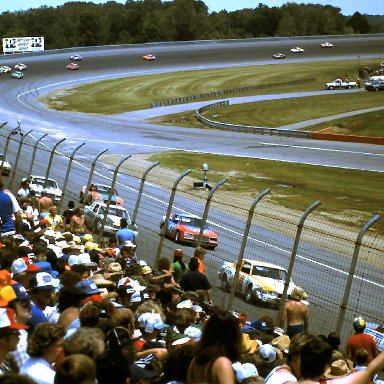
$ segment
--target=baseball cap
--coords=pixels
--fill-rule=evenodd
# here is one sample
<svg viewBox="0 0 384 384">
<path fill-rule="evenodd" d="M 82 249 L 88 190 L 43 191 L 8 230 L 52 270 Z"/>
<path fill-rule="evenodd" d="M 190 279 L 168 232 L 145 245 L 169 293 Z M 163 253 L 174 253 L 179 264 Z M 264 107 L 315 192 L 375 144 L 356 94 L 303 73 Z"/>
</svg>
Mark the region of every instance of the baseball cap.
<svg viewBox="0 0 384 384">
<path fill-rule="evenodd" d="M 16 295 L 16 298 L 21 300 L 28 299 L 32 296 L 28 295 L 26 288 L 21 284 L 20 283 L 16 283 L 11 286 L 14 291 Z"/>
<path fill-rule="evenodd" d="M 40 271 L 40 267 L 36 266 L 33 262 L 32 260 L 27 257 L 23 257 L 17 259 L 13 261 L 11 268 L 11 273 L 15 274 L 23 272 L 36 272 Z"/>
<path fill-rule="evenodd" d="M 29 328 L 27 325 L 19 323 L 16 320 L 16 313 L 13 309 L 9 308 L 0 308 L 0 328 L 3 328 L 8 327 L 14 329 L 25 329 Z"/>
<path fill-rule="evenodd" d="M 163 322 L 159 313 L 152 313 L 146 312 L 141 315 L 138 319 L 139 324 L 140 328 L 144 329 L 145 332 L 150 333 L 154 332 L 155 329 L 160 330 L 165 328 L 169 326 Z"/>
<path fill-rule="evenodd" d="M 4 270 L 0 270 L 0 287 L 1 287 L 15 283 L 15 282 L 16 281 L 12 280 L 10 272 L 8 270 L 2 269 Z"/>
<path fill-rule="evenodd" d="M 38 272 L 30 281 L 30 287 L 36 289 L 55 289 L 56 286 L 58 286 L 58 282 L 60 283 L 59 279 L 54 279 L 49 273 L 45 272 Z"/>
<path fill-rule="evenodd" d="M 233 370 L 235 371 L 236 377 L 238 383 L 241 383 L 242 381 L 251 377 L 257 377 L 258 375 L 258 371 L 255 365 L 251 363 L 245 363 L 243 364 L 239 362 L 237 362 L 232 364 Z"/>
<path fill-rule="evenodd" d="M 141 272 L 142 275 L 146 275 L 152 273 L 152 269 L 151 267 L 147 265 L 147 266 L 142 267 Z"/>
<path fill-rule="evenodd" d="M 9 285 L 0 289 L 0 307 L 2 307 L 7 306 L 9 302 L 17 298 L 16 294 L 12 287 Z"/>
<path fill-rule="evenodd" d="M 268 344 L 264 344 L 259 347 L 258 352 L 262 359 L 268 362 L 271 362 L 275 360 L 276 358 L 276 351 L 274 347 L 272 345 Z"/>
<path fill-rule="evenodd" d="M 52 270 L 52 268 L 51 263 L 47 262 L 37 262 L 35 265 L 39 267 L 40 267 L 40 272 L 44 272 L 48 273 L 53 277 L 57 277 L 59 273 L 59 272 Z"/>
<path fill-rule="evenodd" d="M 101 293 L 101 290 L 98 289 L 96 283 L 93 281 L 87 280 L 83 280 L 76 283 L 75 287 L 81 295 L 87 295 L 85 296 L 99 294 Z"/>
<path fill-rule="evenodd" d="M 106 338 L 108 347 L 111 349 L 111 348 L 116 349 L 126 345 L 130 345 L 134 342 L 127 328 L 121 327 L 117 327 L 112 329 L 107 333 L 107 334 Z"/>
<path fill-rule="evenodd" d="M 156 355 L 151 354 L 146 357 L 135 361 L 135 363 L 131 365 L 130 369 L 131 375 L 131 382 L 136 383 L 143 379 L 147 379 L 154 378 L 161 373 L 157 365 L 153 364 L 157 359 Z"/>
<path fill-rule="evenodd" d="M 262 333 L 270 331 L 271 329 L 269 328 L 264 320 L 254 320 L 256 321 L 252 321 L 250 325 L 257 331 Z"/>
<path fill-rule="evenodd" d="M 93 238 L 92 234 L 85 234 L 83 237 L 83 241 L 86 242 L 93 242 Z"/>
<path fill-rule="evenodd" d="M 184 334 L 184 335 L 188 337 L 195 342 L 199 341 L 201 337 L 202 333 L 202 330 L 196 327 L 192 326 L 189 326 L 185 329 Z"/>
<path fill-rule="evenodd" d="M 144 290 L 138 290 L 132 289 L 133 293 L 130 298 L 130 302 L 133 303 L 137 303 L 145 301 L 147 299 L 149 299 L 149 294 L 144 292 L 142 291 Z M 127 293 L 131 293 L 131 289 L 129 289 L 128 288 Z"/>
<path fill-rule="evenodd" d="M 126 241 L 125 241 L 123 245 L 123 247 L 132 248 L 136 248 L 136 245 L 130 240 Z"/>
<path fill-rule="evenodd" d="M 183 250 L 182 250 L 178 248 L 174 251 L 174 255 L 175 257 L 179 257 L 183 256 L 183 252 L 184 254 Z"/>
<path fill-rule="evenodd" d="M 91 259 L 89 253 L 82 253 L 78 255 L 78 263 L 76 264 L 84 265 L 90 267 L 98 266 L 97 265 L 97 263 L 91 261 Z"/>
<path fill-rule="evenodd" d="M 353 324 L 355 328 L 361 328 L 365 327 L 365 320 L 360 316 L 354 318 Z"/>
</svg>

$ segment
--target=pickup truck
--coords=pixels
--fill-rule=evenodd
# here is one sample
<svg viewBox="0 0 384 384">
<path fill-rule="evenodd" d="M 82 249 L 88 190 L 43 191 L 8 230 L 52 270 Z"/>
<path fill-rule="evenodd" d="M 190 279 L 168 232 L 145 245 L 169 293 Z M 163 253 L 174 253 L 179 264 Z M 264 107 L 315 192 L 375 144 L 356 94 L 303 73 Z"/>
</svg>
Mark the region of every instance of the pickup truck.
<svg viewBox="0 0 384 384">
<path fill-rule="evenodd" d="M 235 289 L 240 295 L 244 297 L 246 302 L 251 303 L 256 302 L 260 304 L 269 304 L 273 306 L 278 306 L 284 289 L 284 284 L 286 279 L 287 273 L 286 269 L 280 266 L 268 263 L 247 259 L 243 259 L 239 267 L 239 278 Z M 237 266 L 237 262 L 224 262 L 218 272 L 221 288 L 225 291 L 229 291 L 232 286 Z M 291 280 L 288 287 L 288 296 L 296 286 Z"/>
<path fill-rule="evenodd" d="M 336 79 L 331 82 L 325 84 L 325 88 L 328 90 L 339 89 L 351 89 L 357 87 L 357 82 L 349 81 L 345 81 L 341 79 Z"/>
</svg>

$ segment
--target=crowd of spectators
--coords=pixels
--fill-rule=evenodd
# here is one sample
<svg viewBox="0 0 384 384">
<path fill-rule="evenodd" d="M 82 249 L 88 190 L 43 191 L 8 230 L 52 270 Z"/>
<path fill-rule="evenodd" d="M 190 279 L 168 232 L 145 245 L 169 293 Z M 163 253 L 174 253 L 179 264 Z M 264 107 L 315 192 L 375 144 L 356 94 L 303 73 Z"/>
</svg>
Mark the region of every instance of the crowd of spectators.
<svg viewBox="0 0 384 384">
<path fill-rule="evenodd" d="M 366 322 L 359 316 L 354 321 L 355 333 L 348 340 L 345 353 L 339 349 L 340 339 L 334 332 L 325 337 L 308 333 L 308 305 L 303 292 L 294 292 L 277 327 L 272 316 L 261 315 L 258 319 L 247 319 L 246 313 L 225 311 L 212 302 L 211 285 L 205 274 L 204 258 L 206 253 L 203 248 L 197 247 L 192 258 L 184 260 L 183 250 L 177 248 L 171 257 L 160 257 L 154 267 L 136 255 L 141 242 L 124 222 L 115 238 L 96 240 L 84 225 L 84 210 L 71 202 L 61 216 L 44 192 L 39 200 L 30 195 L 27 182 L 23 184 L 15 196 L 5 188 L 0 178 L 0 213 L 1 223 L 0 258 L 0 383 L 75 384 L 176 383 L 215 383 L 219 384 L 252 383 L 281 384 L 291 382 L 317 383 L 332 380 L 341 383 L 362 384 L 380 381 L 374 375 L 384 367 L 384 355 L 378 353 L 374 340 L 364 332 Z M 287 325 L 288 334 L 283 328 Z"/>
</svg>

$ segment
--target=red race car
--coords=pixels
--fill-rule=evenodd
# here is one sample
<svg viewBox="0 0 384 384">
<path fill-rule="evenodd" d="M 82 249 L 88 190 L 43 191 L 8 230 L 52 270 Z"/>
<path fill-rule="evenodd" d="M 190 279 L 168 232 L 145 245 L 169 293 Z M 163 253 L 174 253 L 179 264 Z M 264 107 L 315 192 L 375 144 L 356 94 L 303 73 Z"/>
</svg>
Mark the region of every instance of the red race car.
<svg viewBox="0 0 384 384">
<path fill-rule="evenodd" d="M 177 214 L 173 212 L 170 216 L 165 233 L 167 237 L 171 238 L 174 242 L 192 245 L 196 245 L 199 237 L 202 219 L 197 216 L 191 214 L 183 213 Z M 218 244 L 218 235 L 206 225 L 205 226 L 200 246 L 211 249 L 215 249 Z M 166 217 L 165 216 L 161 219 L 160 227 L 161 229 L 164 225 Z"/>
<path fill-rule="evenodd" d="M 77 70 L 79 69 L 79 65 L 76 63 L 71 63 L 67 65 L 66 68 L 70 70 Z"/>
<path fill-rule="evenodd" d="M 151 54 L 147 54 L 143 56 L 143 60 L 148 61 L 153 61 L 157 58 L 153 55 Z"/>
</svg>

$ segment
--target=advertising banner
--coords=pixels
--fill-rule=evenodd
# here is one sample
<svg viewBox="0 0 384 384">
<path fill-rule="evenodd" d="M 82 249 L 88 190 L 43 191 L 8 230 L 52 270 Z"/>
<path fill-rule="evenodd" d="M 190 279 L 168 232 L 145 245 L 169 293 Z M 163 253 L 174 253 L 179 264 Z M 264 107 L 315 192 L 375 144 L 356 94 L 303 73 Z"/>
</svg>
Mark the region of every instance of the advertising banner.
<svg viewBox="0 0 384 384">
<path fill-rule="evenodd" d="M 17 37 L 13 38 L 2 38 L 3 48 L 3 53 L 6 54 L 14 53 L 29 52 L 38 52 L 44 50 L 44 37 Z"/>
</svg>

